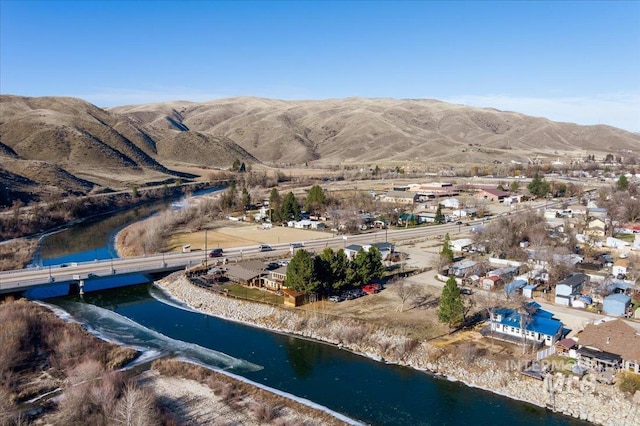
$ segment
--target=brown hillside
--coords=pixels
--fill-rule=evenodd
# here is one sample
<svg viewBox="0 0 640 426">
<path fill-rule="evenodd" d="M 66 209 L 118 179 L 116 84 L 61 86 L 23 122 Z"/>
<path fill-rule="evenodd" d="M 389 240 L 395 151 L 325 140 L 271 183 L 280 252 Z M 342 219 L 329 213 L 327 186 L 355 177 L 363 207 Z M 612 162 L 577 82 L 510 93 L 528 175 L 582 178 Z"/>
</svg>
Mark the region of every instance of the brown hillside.
<svg viewBox="0 0 640 426">
<path fill-rule="evenodd" d="M 316 160 L 327 163 L 392 161 L 487 162 L 497 159 L 517 159 L 526 161 L 527 157 L 539 154 L 551 157 L 560 153 L 636 151 L 640 150 L 640 135 L 604 125 L 588 126 L 557 122 L 512 112 L 475 108 L 430 100 L 367 99 L 355 98 L 314 101 L 284 101 L 247 97 L 217 100 L 203 103 L 177 102 L 112 108 L 111 111 L 132 116 L 153 126 L 165 128 L 179 126 L 209 134 L 224 136 L 234 141 L 261 161 L 277 163 L 302 163 Z"/>
<path fill-rule="evenodd" d="M 104 110 L 80 99 L 59 97 L 32 98 L 6 95 L 0 95 L 0 179 L 0 184 L 14 194 L 30 194 L 42 195 L 52 192 L 60 194 L 85 193 L 96 187 L 125 188 L 151 181 L 162 181 L 177 175 L 164 164 L 190 163 L 208 167 L 228 168 L 237 159 L 247 162 L 258 161 L 227 137 L 192 132 L 179 122 L 183 119 L 177 111 L 167 110 L 162 118 L 165 124 L 146 125 L 144 121 L 152 119 L 147 113 L 124 115 Z M 171 122 L 164 116 L 171 116 Z"/>
</svg>

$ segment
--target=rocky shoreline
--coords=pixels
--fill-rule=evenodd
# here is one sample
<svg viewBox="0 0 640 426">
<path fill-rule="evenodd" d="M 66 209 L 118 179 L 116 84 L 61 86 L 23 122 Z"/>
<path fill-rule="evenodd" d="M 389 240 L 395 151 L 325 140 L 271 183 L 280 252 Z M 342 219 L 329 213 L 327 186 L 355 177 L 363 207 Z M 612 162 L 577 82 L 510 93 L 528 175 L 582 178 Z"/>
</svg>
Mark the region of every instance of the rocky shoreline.
<svg viewBox="0 0 640 426">
<path fill-rule="evenodd" d="M 442 376 L 513 399 L 548 408 L 560 413 L 597 424 L 616 426 L 640 426 L 640 398 L 627 398 L 616 387 L 595 382 L 588 374 L 582 379 L 567 377 L 559 373 L 541 381 L 522 375 L 520 371 L 507 365 L 501 365 L 490 359 L 446 352 L 426 342 L 421 342 L 397 335 L 392 328 L 373 327 L 350 319 L 338 319 L 320 313 L 277 307 L 239 300 L 219 295 L 190 284 L 182 273 L 175 273 L 157 282 L 158 286 L 172 297 L 201 312 L 226 319 L 329 343 L 371 358 L 405 366 Z"/>
</svg>

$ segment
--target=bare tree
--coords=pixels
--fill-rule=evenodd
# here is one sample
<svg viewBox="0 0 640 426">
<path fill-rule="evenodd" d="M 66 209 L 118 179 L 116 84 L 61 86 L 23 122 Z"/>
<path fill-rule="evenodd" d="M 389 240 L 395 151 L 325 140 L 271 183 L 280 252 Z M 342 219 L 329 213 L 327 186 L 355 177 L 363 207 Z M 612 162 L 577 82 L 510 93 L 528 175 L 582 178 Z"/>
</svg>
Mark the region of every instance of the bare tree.
<svg viewBox="0 0 640 426">
<path fill-rule="evenodd" d="M 390 283 L 392 286 L 393 292 L 400 298 L 401 304 L 399 310 L 400 312 L 404 312 L 406 303 L 418 296 L 419 292 L 417 286 L 407 283 L 405 279 L 393 279 Z"/>
<path fill-rule="evenodd" d="M 125 389 L 123 395 L 117 403 L 115 408 L 114 419 L 116 423 L 123 424 L 127 426 L 145 426 L 154 424 L 155 399 L 152 393 L 145 389 L 140 388 L 133 384 L 129 384 Z"/>
</svg>

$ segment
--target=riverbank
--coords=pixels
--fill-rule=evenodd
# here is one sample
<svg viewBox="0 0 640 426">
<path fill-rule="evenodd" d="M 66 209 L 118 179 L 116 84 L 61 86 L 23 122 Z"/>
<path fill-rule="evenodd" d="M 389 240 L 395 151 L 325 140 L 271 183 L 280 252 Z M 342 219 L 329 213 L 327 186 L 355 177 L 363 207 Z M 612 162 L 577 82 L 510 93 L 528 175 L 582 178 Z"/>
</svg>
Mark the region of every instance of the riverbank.
<svg viewBox="0 0 640 426">
<path fill-rule="evenodd" d="M 364 323 L 351 319 L 338 318 L 320 313 L 269 306 L 224 297 L 191 285 L 179 272 L 157 282 L 159 286 L 173 297 L 204 313 L 284 333 L 292 334 L 333 344 L 368 357 L 440 375 L 463 383 L 514 399 L 523 401 L 542 407 L 551 407 L 554 411 L 599 424 L 608 425 L 640 425 L 640 405 L 624 395 L 614 386 L 609 386 L 592 381 L 589 375 L 580 379 L 559 374 L 542 381 L 523 376 L 520 372 L 517 357 L 502 364 L 479 354 L 458 350 L 442 349 L 426 341 L 419 341 L 405 337 L 397 327 L 386 327 Z"/>
</svg>

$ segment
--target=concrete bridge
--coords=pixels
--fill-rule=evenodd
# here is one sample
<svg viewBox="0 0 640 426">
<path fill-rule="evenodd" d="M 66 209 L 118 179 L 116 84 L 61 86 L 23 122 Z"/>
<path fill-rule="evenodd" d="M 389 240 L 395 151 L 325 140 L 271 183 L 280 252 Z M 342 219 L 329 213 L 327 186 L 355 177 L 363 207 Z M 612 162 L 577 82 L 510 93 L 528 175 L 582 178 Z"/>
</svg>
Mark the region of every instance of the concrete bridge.
<svg viewBox="0 0 640 426">
<path fill-rule="evenodd" d="M 8 271 L 0 273 L 0 293 L 10 293 L 19 292 L 46 285 L 76 282 L 109 277 L 115 277 L 128 274 L 139 273 L 143 274 L 152 273 L 169 272 L 183 269 L 193 263 L 202 261 L 204 254 L 200 251 L 199 258 L 186 255 L 156 255 L 134 258 L 100 260 L 91 262 L 73 263 Z"/>
</svg>

